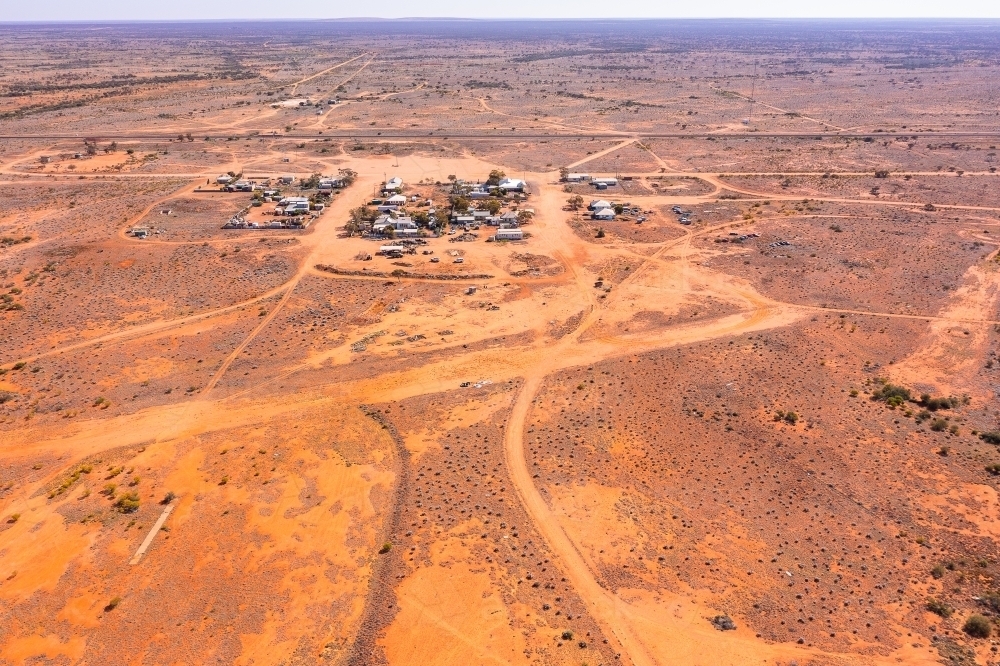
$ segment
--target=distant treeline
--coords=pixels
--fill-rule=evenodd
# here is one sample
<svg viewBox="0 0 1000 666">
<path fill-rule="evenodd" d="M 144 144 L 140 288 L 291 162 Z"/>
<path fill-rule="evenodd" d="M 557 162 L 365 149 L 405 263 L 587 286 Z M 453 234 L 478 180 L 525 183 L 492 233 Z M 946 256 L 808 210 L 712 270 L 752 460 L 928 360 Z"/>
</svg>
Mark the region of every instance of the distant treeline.
<svg viewBox="0 0 1000 666">
<path fill-rule="evenodd" d="M 6 91 L 0 93 L 0 97 L 13 97 L 26 96 L 36 93 L 47 93 L 77 90 L 121 88 L 150 85 L 162 85 L 188 81 L 207 80 L 216 78 L 225 79 L 240 79 L 257 78 L 260 73 L 247 70 L 228 70 L 215 74 L 208 74 L 198 73 L 145 77 L 139 77 L 129 76 L 100 81 L 62 84 L 42 84 L 35 82 L 13 83 L 8 85 Z"/>
</svg>

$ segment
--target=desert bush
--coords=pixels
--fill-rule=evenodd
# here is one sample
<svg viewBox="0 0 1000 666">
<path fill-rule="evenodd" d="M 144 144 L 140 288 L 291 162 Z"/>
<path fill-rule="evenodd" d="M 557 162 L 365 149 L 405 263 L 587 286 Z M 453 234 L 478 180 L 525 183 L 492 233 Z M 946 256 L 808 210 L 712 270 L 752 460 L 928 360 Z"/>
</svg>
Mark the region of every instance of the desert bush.
<svg viewBox="0 0 1000 666">
<path fill-rule="evenodd" d="M 572 640 L 573 636 L 573 632 L 569 630 L 567 630 L 562 632 L 561 637 L 564 640 Z"/>
<path fill-rule="evenodd" d="M 882 384 L 872 395 L 871 400 L 886 402 L 891 407 L 901 406 L 903 403 L 912 399 L 910 390 L 904 387 L 892 384 L 884 380 Z"/>
<path fill-rule="evenodd" d="M 943 602 L 930 597 L 927 601 L 925 606 L 927 610 L 944 618 L 950 617 L 953 613 L 953 609 Z"/>
<path fill-rule="evenodd" d="M 988 638 L 991 633 L 991 624 L 987 618 L 978 614 L 973 614 L 968 618 L 963 626 L 963 631 L 970 636 L 976 638 Z"/>
<path fill-rule="evenodd" d="M 103 608 L 107 612 L 114 610 L 121 602 L 122 598 L 116 596 L 110 600 L 108 604 Z"/>
<path fill-rule="evenodd" d="M 990 591 L 980 596 L 980 603 L 982 604 L 994 612 L 1000 612 L 1000 593 L 994 591 Z"/>
<path fill-rule="evenodd" d="M 385 554 L 389 552 L 392 548 L 392 544 L 389 542 L 385 542 L 380 548 L 378 552 L 381 554 Z"/>
<path fill-rule="evenodd" d="M 176 497 L 175 493 L 171 491 L 168 491 L 160 502 L 161 505 L 166 505 L 171 503 Z"/>
<path fill-rule="evenodd" d="M 1000 464 L 993 463 L 985 467 L 986 471 L 993 475 L 1000 475 Z"/>
<path fill-rule="evenodd" d="M 599 228 L 596 235 L 596 238 L 603 238 L 607 235 L 606 234 L 603 228 Z"/>
<path fill-rule="evenodd" d="M 948 423 L 943 419 L 936 419 L 931 423 L 930 428 L 931 430 L 937 432 L 941 432 L 947 429 Z"/>
<path fill-rule="evenodd" d="M 952 396 L 947 398 L 943 397 L 935 398 L 926 393 L 921 395 L 919 404 L 931 412 L 946 409 L 951 409 L 957 407 L 962 402 L 956 397 Z"/>
<path fill-rule="evenodd" d="M 1000 445 L 1000 432 L 996 431 L 989 431 L 980 433 L 979 438 L 989 444 Z"/>
<path fill-rule="evenodd" d="M 944 575 L 944 571 L 945 571 L 943 566 L 939 564 L 932 568 L 931 572 L 931 576 L 935 579 L 941 579 Z"/>
<path fill-rule="evenodd" d="M 115 503 L 118 511 L 122 513 L 132 513 L 138 510 L 140 503 L 139 496 L 135 491 L 121 495 Z"/>
<path fill-rule="evenodd" d="M 16 523 L 20 519 L 21 515 L 20 513 L 13 513 L 8 517 L 6 522 L 10 524 L 12 524 Z"/>
</svg>

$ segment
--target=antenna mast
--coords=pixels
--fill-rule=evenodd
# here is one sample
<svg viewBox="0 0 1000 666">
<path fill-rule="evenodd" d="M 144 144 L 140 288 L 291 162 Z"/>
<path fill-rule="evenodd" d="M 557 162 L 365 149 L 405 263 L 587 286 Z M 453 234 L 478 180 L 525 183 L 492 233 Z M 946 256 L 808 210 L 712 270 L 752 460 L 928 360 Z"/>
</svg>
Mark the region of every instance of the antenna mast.
<svg viewBox="0 0 1000 666">
<path fill-rule="evenodd" d="M 752 80 L 752 87 L 750 99 L 750 109 L 748 117 L 748 125 L 752 120 L 752 116 L 753 106 L 755 102 L 755 90 L 756 76 L 757 62 L 755 59 L 754 66 L 754 72 Z"/>
</svg>

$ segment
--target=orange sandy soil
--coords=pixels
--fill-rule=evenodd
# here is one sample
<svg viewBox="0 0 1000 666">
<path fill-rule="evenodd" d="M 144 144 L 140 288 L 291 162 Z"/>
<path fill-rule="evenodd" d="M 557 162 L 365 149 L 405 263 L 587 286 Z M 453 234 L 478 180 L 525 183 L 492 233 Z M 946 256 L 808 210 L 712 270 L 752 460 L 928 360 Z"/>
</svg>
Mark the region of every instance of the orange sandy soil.
<svg viewBox="0 0 1000 666">
<path fill-rule="evenodd" d="M 4 140 L 0 160 L 0 662 L 12 664 L 709 664 L 993 664 L 995 640 L 968 637 L 961 626 L 975 612 L 996 627 L 1000 570 L 996 447 L 977 435 L 998 430 L 999 221 L 991 139 L 932 140 L 924 129 L 995 130 L 979 83 L 993 71 L 987 35 L 960 61 L 929 60 L 926 71 L 890 68 L 898 51 L 853 32 L 835 49 L 768 34 L 787 59 L 763 64 L 757 120 L 744 128 L 749 62 L 733 32 L 667 40 L 640 31 L 636 48 L 593 50 L 559 36 L 445 39 L 330 37 L 337 26 L 281 42 L 247 25 L 226 42 L 193 26 L 204 47 L 198 59 L 176 45 L 177 26 L 108 28 L 121 40 L 53 28 L 44 42 L 0 37 L 0 114 L 21 134 L 99 133 L 88 156 L 81 141 L 57 138 Z M 529 181 L 527 241 L 494 243 L 428 237 L 416 255 L 363 261 L 383 242 L 345 234 L 350 210 L 369 202 L 386 176 L 402 176 L 406 193 L 447 208 L 449 176 L 479 181 L 495 168 Z M 359 174 L 306 230 L 222 230 L 250 196 L 216 191 L 220 172 L 297 180 L 348 168 Z M 754 138 L 753 132 L 904 129 L 921 140 Z M 597 223 L 567 201 L 573 194 L 639 206 L 648 219 Z M 559 168 L 634 178 L 606 191 L 559 182 Z M 444 139 L 445 132 L 494 130 L 566 132 L 564 138 Z M 873 398 L 885 380 L 911 389 L 913 399 L 893 406 Z M 54 58 L 78 49 L 94 57 L 67 79 Z M 904 33 L 913 45 L 959 48 L 948 35 Z M 283 99 L 336 97 L 340 105 L 272 107 Z M 689 129 L 704 136 L 668 140 L 641 133 Z M 925 415 L 920 394 L 954 400 Z M 145 241 L 126 235 L 137 224 L 161 231 Z M 725 613 L 737 628 L 722 632 L 710 620 Z M 674 205 L 691 212 L 691 226 L 678 225 Z M 378 138 L 405 129 L 420 139 Z"/>
</svg>

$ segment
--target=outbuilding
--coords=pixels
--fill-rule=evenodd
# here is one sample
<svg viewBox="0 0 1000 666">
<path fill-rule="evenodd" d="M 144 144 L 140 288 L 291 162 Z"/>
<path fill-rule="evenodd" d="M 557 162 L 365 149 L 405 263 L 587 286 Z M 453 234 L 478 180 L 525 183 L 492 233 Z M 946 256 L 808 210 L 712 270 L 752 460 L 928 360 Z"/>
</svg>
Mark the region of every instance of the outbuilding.
<svg viewBox="0 0 1000 666">
<path fill-rule="evenodd" d="M 615 219 L 616 215 L 613 209 L 609 208 L 603 208 L 598 210 L 597 210 L 592 214 L 592 218 L 596 220 L 605 220 L 609 221 Z"/>
<path fill-rule="evenodd" d="M 523 231 L 518 228 L 510 228 L 506 229 L 496 229 L 495 238 L 497 241 L 506 240 L 523 240 Z"/>
</svg>

